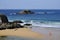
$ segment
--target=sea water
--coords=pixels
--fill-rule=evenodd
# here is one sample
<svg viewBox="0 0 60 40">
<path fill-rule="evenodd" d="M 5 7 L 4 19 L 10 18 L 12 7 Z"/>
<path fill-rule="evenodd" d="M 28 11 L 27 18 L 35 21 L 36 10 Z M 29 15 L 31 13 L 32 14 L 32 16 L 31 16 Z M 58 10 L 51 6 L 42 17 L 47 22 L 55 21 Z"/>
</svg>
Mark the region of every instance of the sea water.
<svg viewBox="0 0 60 40">
<path fill-rule="evenodd" d="M 29 23 L 32 24 L 32 28 L 33 26 L 32 30 L 37 32 L 39 32 L 39 28 L 44 27 L 50 28 L 48 27 L 55 28 L 60 28 L 60 10 L 30 10 L 35 13 L 33 14 L 17 14 L 17 13 L 23 10 L 0 10 L 0 13 L 5 14 L 8 18 L 9 21 L 20 20 L 21 20 L 25 23 Z M 20 38 L 15 37 L 16 39 L 13 38 L 13 37 L 11 38 L 10 36 L 5 38 L 7 39 L 5 40 L 14 40 L 12 39 L 16 40 L 25 40 L 23 37 L 22 39 Z M 1 39 L 3 40 L 3 38 Z M 33 29 L 34 29 L 35 30 L 33 30 Z M 37 30 L 36 31 L 36 29 L 37 29 Z M 41 32 L 41 31 L 40 30 L 40 32 Z M 32 40 L 32 39 L 31 38 L 31 40 Z"/>
<path fill-rule="evenodd" d="M 4 15 L 8 15 L 7 16 L 10 21 L 17 20 L 25 20 L 23 21 L 27 23 L 28 22 L 32 24 L 34 26 L 47 27 L 54 27 L 59 28 L 60 26 L 60 10 L 30 10 L 35 13 L 33 14 L 26 14 L 28 15 L 24 14 L 23 15 L 21 14 L 16 14 L 22 10 L 1 10 L 0 12 L 6 14 Z"/>
</svg>

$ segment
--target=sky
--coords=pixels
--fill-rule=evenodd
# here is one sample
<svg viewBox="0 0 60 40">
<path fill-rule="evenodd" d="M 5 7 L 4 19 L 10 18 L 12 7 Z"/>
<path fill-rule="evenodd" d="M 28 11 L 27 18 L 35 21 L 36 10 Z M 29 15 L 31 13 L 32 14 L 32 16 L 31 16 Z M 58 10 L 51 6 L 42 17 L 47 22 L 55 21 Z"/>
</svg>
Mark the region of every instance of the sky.
<svg viewBox="0 0 60 40">
<path fill-rule="evenodd" d="M 60 0 L 0 0 L 0 9 L 60 9 Z"/>
</svg>

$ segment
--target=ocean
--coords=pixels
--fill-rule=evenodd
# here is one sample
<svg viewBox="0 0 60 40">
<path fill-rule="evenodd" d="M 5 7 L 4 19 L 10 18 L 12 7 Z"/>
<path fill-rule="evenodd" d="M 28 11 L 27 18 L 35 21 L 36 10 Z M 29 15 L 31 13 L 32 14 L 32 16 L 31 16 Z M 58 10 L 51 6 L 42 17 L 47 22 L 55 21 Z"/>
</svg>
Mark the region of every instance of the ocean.
<svg viewBox="0 0 60 40">
<path fill-rule="evenodd" d="M 34 14 L 26 14 L 28 15 L 24 14 L 23 15 L 21 14 L 16 14 L 21 11 L 23 10 L 11 9 L 9 10 L 0 10 L 0 13 L 5 14 L 8 18 L 9 21 L 18 20 L 24 20 L 24 22 L 28 22 L 34 25 L 35 23 L 36 26 L 47 27 L 54 27 L 58 28 L 56 27 L 60 28 L 60 10 L 41 10 L 35 9 L 31 9 L 32 12 L 34 12 Z"/>
<path fill-rule="evenodd" d="M 44 27 L 45 28 L 46 27 L 46 28 L 50 28 L 51 27 L 51 28 L 60 28 L 60 10 L 40 10 L 40 9 L 38 10 L 38 9 L 30 9 L 32 12 L 34 12 L 34 14 L 17 14 L 18 12 L 23 11 L 19 9 L 10 9 L 9 11 L 8 9 L 5 9 L 4 10 L 2 9 L 0 10 L 0 14 L 5 14 L 7 16 L 9 21 L 14 21 L 14 20 L 22 20 L 24 23 L 29 23 L 32 24 L 32 27 L 34 28 L 32 29 L 34 31 L 38 32 L 39 30 L 37 30 L 37 31 L 35 30 L 36 28 Z M 14 40 L 24 40 L 24 39 L 20 39 L 18 38 L 18 39 L 14 39 Z M 10 39 L 10 40 L 13 40 L 13 39 Z M 33 29 L 34 29 L 34 30 Z M 10 37 L 11 38 L 11 37 Z M 8 38 L 9 39 L 9 38 Z M 3 39 L 2 39 L 3 40 Z M 7 40 L 7 39 L 6 40 Z"/>
</svg>

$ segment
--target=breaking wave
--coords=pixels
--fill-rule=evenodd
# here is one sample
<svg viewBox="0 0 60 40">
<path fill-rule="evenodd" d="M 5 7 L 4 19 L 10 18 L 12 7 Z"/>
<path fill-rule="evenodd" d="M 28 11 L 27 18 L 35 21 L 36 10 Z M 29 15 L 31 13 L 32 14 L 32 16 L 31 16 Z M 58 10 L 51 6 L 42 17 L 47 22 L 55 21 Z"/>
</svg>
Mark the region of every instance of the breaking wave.
<svg viewBox="0 0 60 40">
<path fill-rule="evenodd" d="M 56 22 L 48 21 L 36 21 L 33 20 L 29 21 L 25 22 L 27 21 L 24 22 L 32 24 L 32 26 L 39 27 L 54 27 L 59 28 L 60 26 L 60 22 Z"/>
<path fill-rule="evenodd" d="M 60 22 L 49 21 L 45 21 L 35 20 L 20 20 L 27 24 L 32 24 L 32 27 L 51 27 L 60 28 Z M 14 20 L 10 20 L 8 21 L 12 21 Z"/>
</svg>

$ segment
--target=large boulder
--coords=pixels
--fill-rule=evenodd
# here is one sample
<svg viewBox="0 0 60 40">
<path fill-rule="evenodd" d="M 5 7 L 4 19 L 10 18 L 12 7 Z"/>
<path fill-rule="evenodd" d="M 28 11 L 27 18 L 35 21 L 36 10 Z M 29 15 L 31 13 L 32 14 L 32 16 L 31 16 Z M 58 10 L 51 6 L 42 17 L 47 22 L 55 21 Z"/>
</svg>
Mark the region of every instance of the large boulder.
<svg viewBox="0 0 60 40">
<path fill-rule="evenodd" d="M 20 14 L 33 14 L 35 13 L 29 10 L 24 10 L 22 11 L 17 13 Z"/>
<path fill-rule="evenodd" d="M 0 23 L 8 23 L 8 19 L 6 15 L 2 14 L 0 14 Z"/>
</svg>

